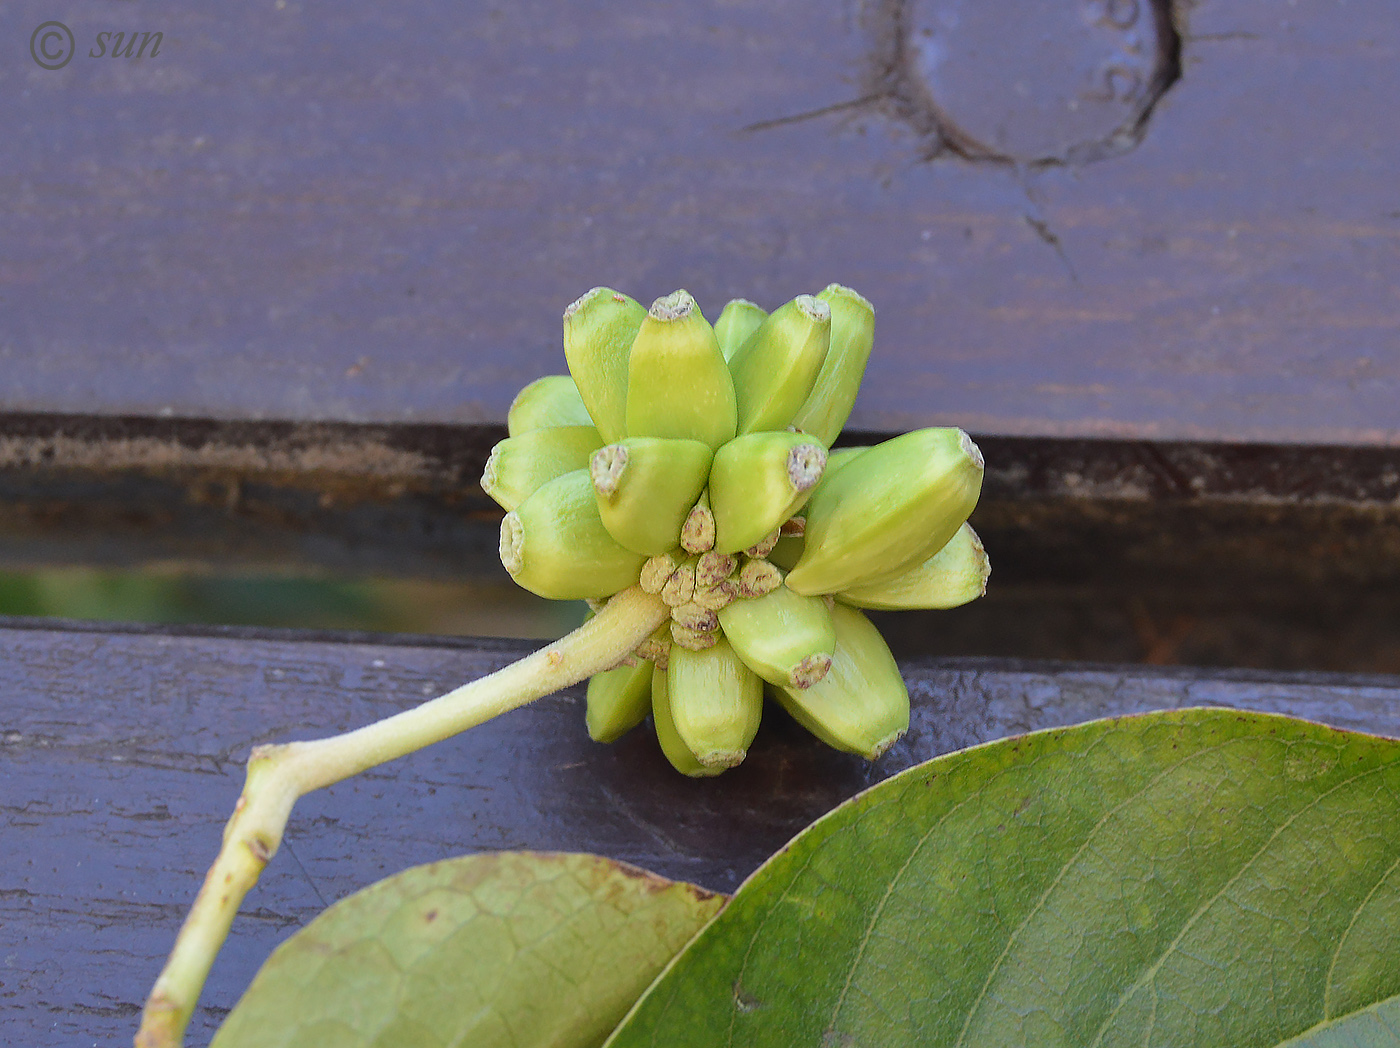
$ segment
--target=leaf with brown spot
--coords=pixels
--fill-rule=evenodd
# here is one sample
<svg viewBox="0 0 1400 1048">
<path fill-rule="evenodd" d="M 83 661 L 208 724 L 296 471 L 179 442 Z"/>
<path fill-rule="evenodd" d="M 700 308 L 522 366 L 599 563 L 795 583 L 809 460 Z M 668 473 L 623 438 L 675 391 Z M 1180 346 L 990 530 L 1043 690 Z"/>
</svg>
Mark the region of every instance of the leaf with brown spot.
<svg viewBox="0 0 1400 1048">
<path fill-rule="evenodd" d="M 593 855 L 510 852 L 470 856 L 410 869 L 340 901 L 274 952 L 216 1035 L 212 1048 L 333 1045 L 337 1048 L 470 1045 L 476 1048 L 592 1048 L 598 1046 L 660 970 L 721 907 L 726 898 Z"/>
</svg>

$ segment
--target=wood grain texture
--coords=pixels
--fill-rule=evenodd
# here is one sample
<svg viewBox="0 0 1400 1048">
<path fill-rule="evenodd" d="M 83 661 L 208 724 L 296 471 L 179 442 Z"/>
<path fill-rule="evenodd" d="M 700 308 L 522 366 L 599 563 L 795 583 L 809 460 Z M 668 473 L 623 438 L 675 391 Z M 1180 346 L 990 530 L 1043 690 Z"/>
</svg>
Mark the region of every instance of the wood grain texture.
<svg viewBox="0 0 1400 1048">
<path fill-rule="evenodd" d="M 686 285 L 712 313 L 732 294 L 773 304 L 836 279 L 864 290 L 880 307 L 879 348 L 852 424 L 883 432 L 948 421 L 981 433 L 1383 444 L 1400 441 L 1400 303 L 1395 293 L 1400 225 L 1399 27 L 1388 0 L 1323 0 L 1289 7 L 1264 0 L 1176 0 L 1183 75 L 1157 104 L 1135 149 L 1093 164 L 1025 168 L 939 156 L 881 79 L 892 17 L 926 18 L 937 0 L 811 4 L 750 0 L 626 5 L 548 0 L 464 7 L 439 0 L 203 7 L 149 0 L 138 7 L 77 0 L 63 10 L 81 50 L 63 70 L 40 70 L 21 50 L 52 5 L 24 0 L 0 8 L 0 35 L 13 49 L 0 77 L 0 408 L 89 414 L 389 422 L 500 422 L 514 392 L 533 376 L 561 370 L 559 311 L 586 287 L 605 282 L 645 299 Z M 163 31 L 162 53 L 134 62 L 85 56 L 98 31 Z"/>
<path fill-rule="evenodd" d="M 180 922 L 241 785 L 241 763 L 256 742 L 323 735 L 384 716 L 500 666 L 526 649 L 520 644 L 247 631 L 156 631 L 47 626 L 10 620 L 0 651 L 0 1043 L 34 1046 L 129 1044 L 138 1008 Z M 594 851 L 727 891 L 806 822 L 877 779 L 941 752 L 1014 733 L 1112 714 L 1204 704 L 1286 712 L 1346 727 L 1400 735 L 1400 679 L 1187 671 L 965 659 L 905 663 L 915 709 L 911 733 L 875 767 L 826 749 L 773 710 L 744 766 L 716 780 L 690 781 L 670 771 L 645 729 L 608 748 L 588 742 L 578 688 L 550 698 L 422 753 L 305 799 L 293 815 L 285 846 L 239 916 L 192 1030 L 192 1044 L 203 1044 L 269 950 L 326 904 L 405 866 L 482 849 L 538 848 Z"/>
<path fill-rule="evenodd" d="M 0 570 L 47 564 L 193 564 L 508 581 L 497 556 L 501 508 L 483 494 L 478 482 L 491 447 L 505 436 L 504 427 L 414 424 L 291 423 L 0 413 Z M 995 554 L 999 579 L 1111 579 L 1135 564 L 1134 587 L 1161 575 L 1207 577 L 1250 575 L 1253 588 L 1278 577 L 1324 586 L 1343 578 L 1383 582 L 1400 571 L 1400 448 L 1049 439 L 976 434 L 988 468 L 974 524 Z M 886 440 L 890 434 L 846 430 L 840 442 L 861 445 Z"/>
</svg>

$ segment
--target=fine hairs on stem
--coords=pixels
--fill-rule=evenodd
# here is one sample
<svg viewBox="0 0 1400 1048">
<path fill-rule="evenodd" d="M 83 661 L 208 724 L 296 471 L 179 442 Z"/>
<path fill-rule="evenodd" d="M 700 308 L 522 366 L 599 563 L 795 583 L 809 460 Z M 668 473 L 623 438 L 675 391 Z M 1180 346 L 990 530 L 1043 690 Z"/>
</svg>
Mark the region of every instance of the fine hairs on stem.
<svg viewBox="0 0 1400 1048">
<path fill-rule="evenodd" d="M 325 739 L 256 747 L 250 756 L 245 785 L 224 832 L 222 844 L 147 1001 L 135 1042 L 137 1048 L 178 1048 L 211 967 L 243 899 L 278 848 L 294 803 L 306 794 L 442 740 L 618 664 L 666 620 L 671 610 L 657 597 L 634 586 L 614 596 L 594 618 L 564 638 L 503 669 L 407 711 L 344 734 Z"/>
</svg>

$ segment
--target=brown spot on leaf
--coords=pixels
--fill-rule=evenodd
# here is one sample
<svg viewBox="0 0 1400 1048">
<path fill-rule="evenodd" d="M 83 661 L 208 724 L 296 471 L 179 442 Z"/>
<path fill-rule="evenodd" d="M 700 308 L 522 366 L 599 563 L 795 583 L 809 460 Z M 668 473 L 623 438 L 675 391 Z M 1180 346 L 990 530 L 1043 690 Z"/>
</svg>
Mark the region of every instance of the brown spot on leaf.
<svg viewBox="0 0 1400 1048">
<path fill-rule="evenodd" d="M 677 887 L 688 893 L 695 899 L 702 902 L 717 898 L 728 899 L 723 893 L 715 892 L 696 885 L 685 882 L 672 881 L 646 870 L 624 862 L 616 861 L 611 863 L 619 874 L 639 881 L 648 892 L 659 893 Z"/>
</svg>

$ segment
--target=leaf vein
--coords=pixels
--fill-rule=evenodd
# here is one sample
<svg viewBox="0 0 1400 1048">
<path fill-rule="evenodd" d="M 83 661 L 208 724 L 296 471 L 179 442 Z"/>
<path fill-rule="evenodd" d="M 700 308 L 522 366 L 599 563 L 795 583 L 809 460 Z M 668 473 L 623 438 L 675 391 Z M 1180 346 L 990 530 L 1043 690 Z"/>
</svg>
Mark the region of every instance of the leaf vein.
<svg viewBox="0 0 1400 1048">
<path fill-rule="evenodd" d="M 949 808 L 921 837 L 905 861 L 890 880 L 861 937 L 855 954 L 848 968 L 845 981 L 835 1003 L 827 1029 L 835 1029 L 837 1020 L 850 990 L 856 973 L 860 966 L 867 946 L 882 915 L 900 880 L 923 847 L 936 831 L 955 813 L 980 794 L 980 790 Z"/>
<path fill-rule="evenodd" d="M 961 1048 L 973 1019 L 987 996 L 994 979 L 1018 938 L 1041 909 L 1067 873 L 1090 846 L 1099 830 L 1124 807 L 1139 799 L 1162 780 L 1193 760 L 1217 752 L 1236 740 L 1189 754 L 1163 771 L 1101 816 L 1085 835 L 1084 841 L 1064 863 L 1050 883 L 1007 940 L 1001 952 L 991 966 L 981 989 L 969 1008 L 968 1013 L 954 1048 Z"/>
<path fill-rule="evenodd" d="M 1343 947 L 1361 913 L 1371 901 L 1375 894 L 1386 881 L 1400 866 L 1400 855 L 1396 860 L 1381 874 L 1364 899 L 1356 907 L 1346 928 L 1339 938 L 1328 968 L 1324 992 L 1324 1018 L 1330 1018 L 1332 1009 L 1333 979 L 1337 962 Z"/>
<path fill-rule="evenodd" d="M 754 947 L 762 936 L 763 929 L 792 891 L 794 886 L 818 855 L 818 849 L 812 849 L 800 867 L 789 875 L 787 884 L 775 902 L 768 907 L 757 927 L 751 935 L 736 976 L 736 983 L 741 986 Z M 725 1044 L 733 1045 L 734 1026 L 738 1013 L 737 1007 L 730 1007 L 729 1012 L 729 1023 L 726 1031 Z"/>
<path fill-rule="evenodd" d="M 1392 762 L 1377 766 L 1342 780 L 1304 805 L 1283 821 L 1226 882 L 1221 888 L 1199 906 L 1153 964 L 1148 967 L 1120 998 L 1118 1002 L 1100 1026 L 1089 1048 L 1100 1045 L 1106 1032 L 1123 1007 L 1141 987 L 1152 981 L 1167 959 L 1177 950 L 1183 939 L 1205 913 L 1223 897 L 1269 848 L 1293 823 L 1334 793 L 1368 776 L 1395 769 Z"/>
</svg>

